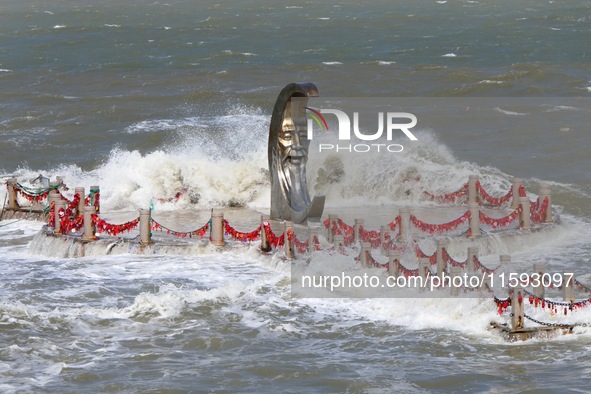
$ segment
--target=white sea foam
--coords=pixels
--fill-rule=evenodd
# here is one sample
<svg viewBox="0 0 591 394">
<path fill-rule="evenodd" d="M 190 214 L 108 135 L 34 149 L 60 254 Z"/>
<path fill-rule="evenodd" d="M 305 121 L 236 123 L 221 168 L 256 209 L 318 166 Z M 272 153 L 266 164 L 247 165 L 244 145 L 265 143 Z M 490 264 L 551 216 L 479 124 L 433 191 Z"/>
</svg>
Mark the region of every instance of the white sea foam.
<svg viewBox="0 0 591 394">
<path fill-rule="evenodd" d="M 418 204 L 422 198 L 422 192 L 426 186 L 433 194 L 457 190 L 465 183 L 470 174 L 478 174 L 484 182 L 499 190 L 508 189 L 507 175 L 495 169 L 483 168 L 471 163 L 458 161 L 445 146 L 439 142 L 434 133 L 426 130 L 418 131 L 419 143 L 405 143 L 403 153 L 390 153 L 385 151 L 365 154 L 343 152 L 335 153 L 317 153 L 310 156 L 311 185 L 317 193 L 326 194 L 328 198 L 328 203 L 347 206 L 381 204 Z M 338 143 L 335 136 L 327 133 L 320 136 L 318 143 Z M 322 171 L 328 176 L 318 176 Z"/>
<path fill-rule="evenodd" d="M 186 118 L 184 119 L 167 119 L 147 120 L 139 122 L 130 126 L 126 127 L 125 131 L 130 134 L 145 132 L 155 132 L 167 130 L 176 130 L 182 127 L 202 127 L 202 123 L 201 125 L 198 118 Z"/>
<path fill-rule="evenodd" d="M 61 166 L 51 169 L 19 169 L 14 175 L 23 180 L 36 178 L 41 173 L 51 177 L 62 174 L 69 186 L 101 186 L 101 202 L 106 210 L 131 210 L 149 206 L 151 199 L 158 209 L 173 210 L 194 207 L 204 209 L 231 204 L 266 209 L 269 205 L 269 186 L 267 153 L 268 117 L 258 109 L 234 106 L 227 109 L 227 113 L 208 116 L 147 120 L 130 125 L 126 130 L 130 134 L 164 131 L 170 133 L 172 143 L 165 148 L 145 153 L 114 149 L 101 165 L 87 172 L 74 165 Z M 335 153 L 318 153 L 317 146 L 321 143 L 338 143 L 335 135 L 328 133 L 320 135 L 311 145 L 308 166 L 308 182 L 312 194 L 325 194 L 328 206 L 356 206 L 424 203 L 422 196 L 425 188 L 434 193 L 446 193 L 459 189 L 471 174 L 479 175 L 488 192 L 494 195 L 504 194 L 509 188 L 510 176 L 496 169 L 457 160 L 445 145 L 441 144 L 432 131 L 419 130 L 419 143 L 404 143 L 404 151 L 400 153 L 385 152 L 365 154 L 343 152 Z M 158 200 L 173 198 L 179 191 L 183 195 L 176 201 L 165 203 Z"/>
<path fill-rule="evenodd" d="M 24 237 L 28 237 L 32 236 L 37 233 L 44 223 L 38 221 L 15 219 L 8 219 L 0 221 L 0 235 L 4 240 L 18 239 Z"/>
<path fill-rule="evenodd" d="M 496 80 L 491 80 L 485 79 L 487 80 L 482 80 L 477 83 L 482 84 L 502 84 L 505 82 Z"/>
<path fill-rule="evenodd" d="M 17 171 L 16 176 L 23 180 L 36 178 L 40 172 L 48 176 L 64 175 L 68 185 L 89 187 L 98 184 L 101 188 L 101 202 L 107 210 L 130 209 L 149 206 L 151 199 L 162 209 L 176 209 L 196 205 L 206 208 L 228 204 L 247 205 L 255 201 L 265 201 L 269 191 L 267 170 L 266 143 L 268 131 L 268 118 L 258 110 L 234 106 L 228 115 L 206 117 L 141 121 L 128 127 L 126 131 L 130 134 L 163 131 L 175 132 L 176 143 L 172 144 L 165 150 L 157 150 L 143 154 L 137 151 L 113 150 L 103 164 L 90 171 L 83 171 L 75 165 L 63 166 L 53 169 L 31 170 L 23 168 Z M 172 197 L 178 192 L 182 192 L 182 196 L 176 204 L 160 204 L 158 200 Z"/>
<path fill-rule="evenodd" d="M 563 105 L 559 105 L 551 108 L 546 111 L 547 112 L 570 111 L 582 111 L 583 109 L 576 107 Z"/>
<path fill-rule="evenodd" d="M 528 115 L 527 113 L 523 113 L 514 111 L 505 110 L 498 107 L 494 109 L 496 110 L 495 111 L 502 113 L 506 115 L 519 116 L 524 116 Z"/>
<path fill-rule="evenodd" d="M 249 52 L 237 52 L 230 50 L 222 50 L 221 52 L 222 54 L 231 55 L 235 55 L 248 56 L 246 57 L 253 56 L 257 56 L 257 54 Z"/>
</svg>

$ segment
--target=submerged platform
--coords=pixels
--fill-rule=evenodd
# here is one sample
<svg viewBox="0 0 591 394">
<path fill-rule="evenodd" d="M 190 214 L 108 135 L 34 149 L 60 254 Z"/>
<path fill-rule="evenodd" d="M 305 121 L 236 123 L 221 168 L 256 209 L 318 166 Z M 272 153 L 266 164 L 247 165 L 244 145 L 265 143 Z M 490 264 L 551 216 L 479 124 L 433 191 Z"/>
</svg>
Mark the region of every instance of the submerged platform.
<svg viewBox="0 0 591 394">
<path fill-rule="evenodd" d="M 110 236 L 102 232 L 95 240 L 84 239 L 82 231 L 58 234 L 46 226 L 35 236 L 30 246 L 31 252 L 61 258 L 74 258 L 84 256 L 130 253 L 135 254 L 174 254 L 185 255 L 215 253 L 226 248 L 243 248 L 247 246 L 256 245 L 259 241 L 245 242 L 236 241 L 226 235 L 226 246 L 222 248 L 210 244 L 208 234 L 202 237 L 176 237 L 174 232 L 188 232 L 201 227 L 211 219 L 211 210 L 155 211 L 152 218 L 165 227 L 163 231 L 152 230 L 151 242 L 147 244 L 140 243 L 139 230 L 133 229 L 118 236 Z M 480 255 L 498 254 L 501 248 L 503 253 L 511 253 L 519 250 L 525 242 L 541 242 L 552 232 L 560 232 L 560 224 L 554 223 L 538 224 L 527 230 L 513 229 L 485 232 L 478 236 L 469 237 L 459 231 L 440 234 L 425 234 L 415 229 L 411 234 L 413 240 L 426 250 L 435 251 L 437 239 L 446 239 L 448 252 L 457 255 L 465 255 L 467 246 L 478 247 Z M 366 230 L 377 231 L 396 217 L 400 206 L 375 206 L 370 208 L 348 207 L 328 207 L 327 212 L 336 215 L 346 223 L 353 224 L 355 218 L 363 218 Z M 234 228 L 245 233 L 255 230 L 261 223 L 261 216 L 267 212 L 244 208 L 223 208 L 224 219 Z M 435 223 L 443 223 L 461 215 L 465 208 L 460 207 L 420 206 L 412 209 L 418 217 L 427 217 Z M 120 211 L 101 214 L 101 218 L 111 223 L 123 223 L 137 216 L 137 211 Z M 308 226 L 293 224 L 293 231 L 299 240 L 306 240 L 308 236 Z M 284 222 L 268 220 L 272 230 L 278 236 L 284 231 Z M 322 238 L 326 238 L 326 229 L 323 223 L 316 222 L 310 225 L 316 226 L 318 233 Z M 167 233 L 166 228 L 174 230 L 172 235 Z"/>
<path fill-rule="evenodd" d="M 166 227 L 164 231 L 153 230 L 150 243 L 140 243 L 140 230 L 135 228 L 119 236 L 111 236 L 103 233 L 93 240 L 85 239 L 82 231 L 60 234 L 45 225 L 34 237 L 29 248 L 31 253 L 61 258 L 76 258 L 126 254 L 149 255 L 202 255 L 232 252 L 239 253 L 272 254 L 277 253 L 276 258 L 295 258 L 305 265 L 310 257 L 307 250 L 297 250 L 288 257 L 285 247 L 277 246 L 269 252 L 262 251 L 260 239 L 242 242 L 226 234 L 224 246 L 216 245 L 210 241 L 209 233 L 191 237 L 179 237 L 167 231 L 167 227 L 184 232 L 200 227 L 211 219 L 213 213 L 208 210 L 154 212 L 154 220 Z M 476 248 L 480 254 L 486 255 L 519 251 L 525 243 L 539 243 L 564 231 L 561 223 L 553 222 L 537 225 L 528 230 L 510 229 L 482 234 L 478 236 L 468 237 L 465 233 L 429 235 L 414 231 L 411 235 L 413 243 L 427 253 L 435 253 L 437 239 L 446 238 L 445 249 L 457 256 L 465 255 L 468 248 Z M 550 339 L 573 333 L 573 325 L 557 324 L 511 329 L 510 325 L 491 322 L 491 329 L 497 330 L 502 337 L 511 342 L 533 339 Z M 355 218 L 363 217 L 368 230 L 374 231 L 396 217 L 399 207 L 393 206 L 377 206 L 370 209 L 340 207 L 328 210 L 332 215 L 336 214 L 345 222 L 352 223 Z M 255 230 L 261 225 L 261 211 L 243 208 L 228 208 L 223 210 L 224 218 L 237 230 L 247 232 Z M 446 221 L 462 212 L 462 207 L 420 207 L 415 210 L 417 216 L 423 215 L 437 223 Z M 336 250 L 328 240 L 327 229 L 323 219 L 312 224 L 319 234 L 321 250 L 326 250 L 330 256 Z M 135 211 L 121 211 L 100 215 L 112 223 L 123 223 L 133 218 Z M 309 227 L 302 225 L 293 225 L 293 230 L 297 238 L 307 240 Z M 271 230 L 278 235 L 285 231 L 285 222 L 268 220 Z M 345 253 L 351 258 L 359 254 L 360 244 L 352 244 Z M 404 263 L 416 264 L 414 255 Z M 379 247 L 370 252 L 377 256 L 380 252 Z M 380 263 L 379 267 L 386 267 L 390 267 Z"/>
<path fill-rule="evenodd" d="M 16 209 L 6 208 L 2 209 L 0 213 L 0 220 L 4 220 L 21 219 L 28 220 L 47 221 L 48 213 L 46 209 L 42 206 L 36 206 L 32 207 L 25 207 Z"/>
<path fill-rule="evenodd" d="M 507 324 L 503 324 L 492 322 L 490 324 L 492 328 L 500 331 L 505 339 L 511 342 L 522 341 L 530 339 L 550 339 L 558 337 L 562 335 L 573 334 L 573 326 L 565 324 L 564 325 L 558 324 L 550 326 L 529 327 L 527 328 L 511 329 Z"/>
</svg>

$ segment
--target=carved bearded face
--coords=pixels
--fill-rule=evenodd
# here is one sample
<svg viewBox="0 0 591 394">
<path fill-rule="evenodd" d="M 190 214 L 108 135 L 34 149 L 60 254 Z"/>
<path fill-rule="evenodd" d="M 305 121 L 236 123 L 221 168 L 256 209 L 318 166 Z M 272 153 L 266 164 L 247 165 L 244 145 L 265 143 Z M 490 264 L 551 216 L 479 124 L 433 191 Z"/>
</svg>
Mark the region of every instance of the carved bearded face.
<svg viewBox="0 0 591 394">
<path fill-rule="evenodd" d="M 310 200 L 307 189 L 306 172 L 306 167 L 308 155 L 308 150 L 310 142 L 307 138 L 307 124 L 303 106 L 287 104 L 283 119 L 281 129 L 278 134 L 277 145 L 277 173 L 283 194 L 290 204 L 291 208 L 297 211 L 304 209 L 310 204 Z"/>
<path fill-rule="evenodd" d="M 307 138 L 307 130 L 306 107 L 309 97 L 318 97 L 318 92 L 316 86 L 310 83 L 293 83 L 286 85 L 280 93 L 274 107 L 269 132 L 268 156 L 271 179 L 271 207 L 270 211 L 272 219 L 286 220 L 300 223 L 309 218 L 319 219 L 322 214 L 325 200 L 323 196 L 316 196 L 312 202 L 309 196 L 306 178 L 306 167 L 310 142 Z"/>
</svg>

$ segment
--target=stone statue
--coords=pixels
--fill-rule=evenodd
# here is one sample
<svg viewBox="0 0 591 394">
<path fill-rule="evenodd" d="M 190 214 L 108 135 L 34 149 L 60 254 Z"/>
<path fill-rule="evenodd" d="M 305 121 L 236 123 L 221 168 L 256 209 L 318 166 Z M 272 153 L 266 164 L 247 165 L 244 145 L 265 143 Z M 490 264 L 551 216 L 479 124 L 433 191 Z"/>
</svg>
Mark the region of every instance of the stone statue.
<svg viewBox="0 0 591 394">
<path fill-rule="evenodd" d="M 307 124 L 306 113 L 307 97 L 318 97 L 317 87 L 311 83 L 292 83 L 284 87 L 277 99 L 274 107 L 270 125 L 268 149 L 269 168 L 271 177 L 271 219 L 291 221 L 295 223 L 301 223 L 308 219 L 319 220 L 322 214 L 325 200 L 325 196 L 317 196 L 311 201 L 309 196 L 306 175 L 306 167 L 310 142 L 307 138 Z"/>
</svg>

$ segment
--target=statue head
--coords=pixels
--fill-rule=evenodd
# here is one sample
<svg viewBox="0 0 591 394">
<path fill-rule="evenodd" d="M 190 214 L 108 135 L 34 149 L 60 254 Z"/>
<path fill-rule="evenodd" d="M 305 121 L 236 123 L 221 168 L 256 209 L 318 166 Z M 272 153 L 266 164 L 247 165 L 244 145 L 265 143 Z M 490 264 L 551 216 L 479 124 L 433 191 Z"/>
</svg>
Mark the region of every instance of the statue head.
<svg viewBox="0 0 591 394">
<path fill-rule="evenodd" d="M 268 152 L 269 168 L 271 176 L 271 218 L 289 220 L 298 223 L 306 219 L 311 203 L 307 187 L 306 172 L 306 167 L 310 142 L 307 138 L 307 122 L 305 110 L 308 97 L 314 97 L 318 95 L 315 85 L 308 83 L 293 83 L 286 86 L 279 95 L 274 108 L 270 126 Z"/>
</svg>

